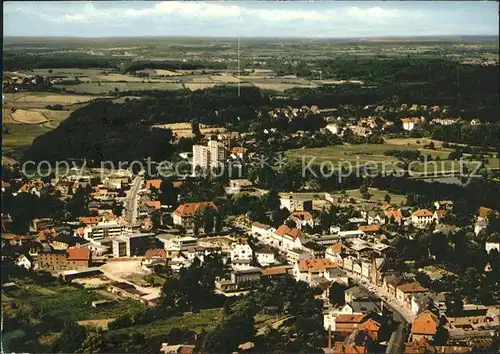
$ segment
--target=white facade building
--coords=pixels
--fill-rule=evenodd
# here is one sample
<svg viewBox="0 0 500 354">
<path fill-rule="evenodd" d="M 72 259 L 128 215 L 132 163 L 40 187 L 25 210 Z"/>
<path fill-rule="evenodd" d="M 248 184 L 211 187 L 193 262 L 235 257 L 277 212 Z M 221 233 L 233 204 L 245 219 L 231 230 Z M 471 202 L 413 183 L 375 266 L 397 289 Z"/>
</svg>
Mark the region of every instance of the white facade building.
<svg viewBox="0 0 500 354">
<path fill-rule="evenodd" d="M 488 240 L 485 244 L 485 249 L 487 253 L 489 253 L 494 249 L 495 249 L 500 252 L 500 242 L 488 242 Z"/>
<path fill-rule="evenodd" d="M 235 245 L 231 251 L 231 259 L 232 261 L 237 260 L 252 260 L 253 256 L 253 251 L 251 247 L 246 243 L 239 243 Z"/>
</svg>

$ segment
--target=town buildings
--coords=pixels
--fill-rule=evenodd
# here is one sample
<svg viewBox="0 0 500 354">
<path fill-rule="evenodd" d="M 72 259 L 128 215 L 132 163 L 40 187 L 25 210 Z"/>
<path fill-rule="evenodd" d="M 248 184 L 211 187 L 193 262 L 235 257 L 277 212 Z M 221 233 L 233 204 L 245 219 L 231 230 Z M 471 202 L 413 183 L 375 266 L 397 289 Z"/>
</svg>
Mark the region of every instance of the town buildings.
<svg viewBox="0 0 500 354">
<path fill-rule="evenodd" d="M 158 244 L 157 240 L 154 233 L 134 233 L 130 234 L 124 235 L 112 241 L 112 249 L 114 257 L 124 257 L 143 256 L 147 250 L 153 248 L 157 248 Z"/>
<path fill-rule="evenodd" d="M 89 268 L 91 261 L 91 254 L 89 250 L 85 248 L 71 248 L 67 250 L 63 250 L 43 251 L 38 254 L 37 263 L 39 269 L 54 270 L 61 270 L 76 269 Z"/>
<path fill-rule="evenodd" d="M 312 211 L 312 200 L 304 200 L 296 198 L 293 194 L 294 193 L 289 193 L 289 194 L 281 197 L 280 200 L 280 207 L 283 209 L 287 208 L 286 209 L 291 212 L 298 211 Z"/>
<path fill-rule="evenodd" d="M 213 202 L 204 201 L 204 202 L 185 203 L 178 206 L 172 214 L 173 222 L 174 225 L 180 226 L 186 229 L 193 229 L 194 225 L 194 221 L 195 213 L 202 213 L 206 208 L 210 208 L 215 211 L 217 211 L 217 208 Z"/>
<path fill-rule="evenodd" d="M 192 158 L 193 175 L 197 175 L 196 174 L 197 169 L 201 169 L 202 171 L 206 171 L 212 168 L 223 166 L 226 160 L 228 155 L 227 148 L 224 143 L 214 140 L 208 140 L 207 146 L 199 145 L 194 145 L 193 148 L 193 160 Z"/>
</svg>

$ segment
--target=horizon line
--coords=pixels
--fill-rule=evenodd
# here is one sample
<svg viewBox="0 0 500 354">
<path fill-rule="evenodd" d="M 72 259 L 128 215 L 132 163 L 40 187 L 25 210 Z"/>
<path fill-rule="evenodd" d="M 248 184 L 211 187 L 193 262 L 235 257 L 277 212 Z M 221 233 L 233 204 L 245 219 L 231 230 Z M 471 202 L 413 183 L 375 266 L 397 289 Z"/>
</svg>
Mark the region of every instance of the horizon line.
<svg viewBox="0 0 500 354">
<path fill-rule="evenodd" d="M 325 39 L 388 39 L 411 38 L 440 38 L 467 37 L 471 38 L 476 37 L 499 37 L 500 34 L 476 34 L 472 35 L 468 34 L 431 34 L 427 35 L 400 35 L 374 36 L 330 37 L 320 37 L 306 36 L 302 37 L 296 36 L 226 36 L 180 35 L 138 35 L 116 36 L 78 36 L 28 35 L 4 35 L 3 38 L 46 38 L 63 39 L 67 38 L 90 39 L 130 38 L 177 38 L 200 39 L 210 38 L 211 39 L 235 39 L 239 38 L 256 39 L 316 39 L 320 40 Z"/>
</svg>

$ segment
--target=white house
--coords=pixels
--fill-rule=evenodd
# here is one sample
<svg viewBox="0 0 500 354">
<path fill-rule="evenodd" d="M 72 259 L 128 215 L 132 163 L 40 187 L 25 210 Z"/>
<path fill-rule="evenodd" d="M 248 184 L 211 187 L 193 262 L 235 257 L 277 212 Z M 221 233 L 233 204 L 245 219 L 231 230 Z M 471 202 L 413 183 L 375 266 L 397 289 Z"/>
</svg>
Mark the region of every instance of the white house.
<svg viewBox="0 0 500 354">
<path fill-rule="evenodd" d="M 403 128 L 405 131 L 409 131 L 413 130 L 416 126 L 422 122 L 420 118 L 416 117 L 413 117 L 409 118 L 402 118 L 401 120 L 403 127 Z"/>
<path fill-rule="evenodd" d="M 296 281 L 303 281 L 311 284 L 312 279 L 318 277 L 323 276 L 325 270 L 332 269 L 338 267 L 333 262 L 327 259 L 315 258 L 309 258 L 300 260 L 294 265 L 293 272 Z"/>
<path fill-rule="evenodd" d="M 305 239 L 305 235 L 299 229 L 295 228 L 290 228 L 285 225 L 281 225 L 273 234 L 273 239 L 272 244 L 276 247 L 284 251 L 294 249 L 302 249 L 302 244 Z"/>
<path fill-rule="evenodd" d="M 302 228 L 307 226 L 312 228 L 315 225 L 314 220 L 312 214 L 307 211 L 294 211 L 288 218 L 288 220 L 294 221 L 297 229 L 302 230 Z"/>
<path fill-rule="evenodd" d="M 273 250 L 268 246 L 264 246 L 255 250 L 254 252 L 257 262 L 262 266 L 266 266 L 271 265 L 275 263 L 275 255 Z"/>
<path fill-rule="evenodd" d="M 411 219 L 412 223 L 417 226 L 424 226 L 429 224 L 432 223 L 433 219 L 433 213 L 430 211 L 426 209 L 419 209 L 412 214 Z"/>
<path fill-rule="evenodd" d="M 500 242 L 487 241 L 485 244 L 485 249 L 487 253 L 489 253 L 494 249 L 495 249 L 500 252 Z"/>
<path fill-rule="evenodd" d="M 168 264 L 171 269 L 178 272 L 181 268 L 188 267 L 191 265 L 191 261 L 189 259 L 187 255 L 182 252 L 177 252 L 170 260 Z"/>
<path fill-rule="evenodd" d="M 345 306 L 339 307 L 332 307 L 327 311 L 324 312 L 324 326 L 325 330 L 331 329 L 333 331 L 337 330 L 336 329 L 336 318 L 341 315 L 351 315 L 353 314 L 353 310 L 351 306 L 348 304 L 343 305 Z"/>
<path fill-rule="evenodd" d="M 16 259 L 15 264 L 20 267 L 24 267 L 27 270 L 31 270 L 34 265 L 33 259 L 28 255 L 21 255 Z"/>
<path fill-rule="evenodd" d="M 271 236 L 276 230 L 276 229 L 269 225 L 267 225 L 257 222 L 253 222 L 251 227 L 251 231 L 252 235 L 259 236 L 263 237 L 263 242 L 267 238 Z"/>
<path fill-rule="evenodd" d="M 325 128 L 333 134 L 335 135 L 339 135 L 341 130 L 340 129 L 338 125 L 334 123 L 329 123 Z"/>
<path fill-rule="evenodd" d="M 238 243 L 234 245 L 231 251 L 231 259 L 232 261 L 239 260 L 252 260 L 253 256 L 253 251 L 249 244 L 245 240 L 241 239 Z"/>
</svg>

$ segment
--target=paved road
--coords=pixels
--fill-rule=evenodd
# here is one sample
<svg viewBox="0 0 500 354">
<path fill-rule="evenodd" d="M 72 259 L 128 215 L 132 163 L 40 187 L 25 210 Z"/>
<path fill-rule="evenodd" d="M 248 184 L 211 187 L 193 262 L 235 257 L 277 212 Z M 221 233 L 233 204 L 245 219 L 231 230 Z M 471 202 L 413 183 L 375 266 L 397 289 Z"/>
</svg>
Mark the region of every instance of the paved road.
<svg viewBox="0 0 500 354">
<path fill-rule="evenodd" d="M 137 203 L 139 190 L 142 183 L 142 176 L 138 175 L 134 180 L 130 189 L 127 194 L 125 201 L 126 216 L 130 224 L 134 224 L 137 220 L 137 214 L 138 208 Z"/>
<path fill-rule="evenodd" d="M 404 344 L 406 336 L 405 333 L 407 325 L 412 322 L 414 317 L 413 313 L 397 300 L 394 298 L 382 288 L 371 283 L 361 278 L 356 274 L 345 270 L 349 277 L 355 281 L 359 285 L 370 291 L 379 297 L 384 302 L 384 306 L 389 307 L 392 311 L 394 320 L 399 323 L 398 327 L 392 334 L 387 347 L 386 353 L 391 354 L 398 354 L 404 352 Z"/>
</svg>

